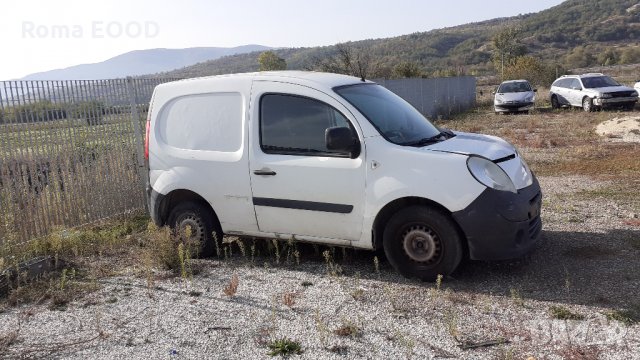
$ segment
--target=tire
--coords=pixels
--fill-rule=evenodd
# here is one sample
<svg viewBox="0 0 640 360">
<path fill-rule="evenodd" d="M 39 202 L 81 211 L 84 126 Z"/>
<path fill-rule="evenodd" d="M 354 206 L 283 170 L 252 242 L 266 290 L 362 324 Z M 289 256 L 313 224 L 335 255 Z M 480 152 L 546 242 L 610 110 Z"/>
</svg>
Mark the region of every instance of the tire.
<svg viewBox="0 0 640 360">
<path fill-rule="evenodd" d="M 463 251 L 460 234 L 453 220 L 447 215 L 436 209 L 425 206 L 410 206 L 399 211 L 393 215 L 386 225 L 383 235 L 383 244 L 386 256 L 392 266 L 402 275 L 408 278 L 417 278 L 423 281 L 435 281 L 439 275 L 449 275 L 456 269 L 462 259 Z"/>
<path fill-rule="evenodd" d="M 582 107 L 585 112 L 592 112 L 593 110 L 593 101 L 591 98 L 587 97 L 585 97 L 582 101 Z"/>
<path fill-rule="evenodd" d="M 623 110 L 630 111 L 634 111 L 635 107 L 635 103 L 631 104 L 628 104 L 623 107 L 625 109 Z"/>
<path fill-rule="evenodd" d="M 214 241 L 213 233 L 215 232 L 218 243 L 220 249 L 223 235 L 219 224 L 213 212 L 205 206 L 199 203 L 187 201 L 180 203 L 172 209 L 169 215 L 167 223 L 171 228 L 179 240 L 178 241 L 193 247 L 194 257 L 204 258 L 213 256 L 216 251 L 216 245 Z M 191 228 L 191 236 L 187 238 L 186 230 L 189 225 Z"/>
<path fill-rule="evenodd" d="M 553 95 L 551 98 L 551 105 L 552 109 L 559 109 L 560 107 L 560 105 L 558 99 L 556 95 Z"/>
</svg>

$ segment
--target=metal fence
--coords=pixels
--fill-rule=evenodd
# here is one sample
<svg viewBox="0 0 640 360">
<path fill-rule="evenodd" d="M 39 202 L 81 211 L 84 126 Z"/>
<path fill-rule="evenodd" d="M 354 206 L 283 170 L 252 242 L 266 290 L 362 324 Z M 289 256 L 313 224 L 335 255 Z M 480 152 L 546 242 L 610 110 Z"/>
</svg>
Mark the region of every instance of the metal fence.
<svg viewBox="0 0 640 360">
<path fill-rule="evenodd" d="M 431 119 L 446 118 L 453 114 L 460 113 L 471 109 L 475 106 L 476 96 L 476 78 L 471 76 L 464 76 L 460 77 L 432 78 L 418 78 L 387 80 L 374 80 L 406 100 L 422 113 Z"/>
<path fill-rule="evenodd" d="M 45 235 L 58 228 L 77 226 L 145 207 L 144 186 L 145 173 L 142 144 L 145 120 L 152 91 L 157 84 L 177 79 L 130 79 L 71 81 L 0 81 L 0 246 L 16 244 Z M 385 80 L 379 82 L 404 98 L 425 114 L 433 118 L 468 109 L 475 104 L 475 78 L 463 77 L 459 78 Z"/>
<path fill-rule="evenodd" d="M 44 235 L 59 227 L 72 227 L 144 207 L 143 179 L 144 169 L 142 142 L 149 100 L 155 85 L 175 79 L 118 79 L 112 80 L 64 81 L 0 81 L 0 246 L 15 244 Z"/>
</svg>

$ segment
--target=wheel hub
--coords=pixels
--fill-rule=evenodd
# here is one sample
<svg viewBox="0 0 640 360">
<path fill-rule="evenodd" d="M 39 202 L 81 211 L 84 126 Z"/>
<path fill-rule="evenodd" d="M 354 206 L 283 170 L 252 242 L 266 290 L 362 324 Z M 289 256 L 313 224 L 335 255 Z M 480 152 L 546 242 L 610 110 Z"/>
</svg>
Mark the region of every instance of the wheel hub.
<svg viewBox="0 0 640 360">
<path fill-rule="evenodd" d="M 204 239 L 204 226 L 199 219 L 193 216 L 186 216 L 179 221 L 179 226 L 180 236 L 185 240 L 183 241 L 191 243 L 193 242 L 197 243 L 201 243 Z"/>
<path fill-rule="evenodd" d="M 423 263 L 430 263 L 438 259 L 441 251 L 441 245 L 440 240 L 437 235 L 430 229 L 421 225 L 415 225 L 407 229 L 403 234 L 402 238 L 404 250 L 411 260 Z"/>
</svg>

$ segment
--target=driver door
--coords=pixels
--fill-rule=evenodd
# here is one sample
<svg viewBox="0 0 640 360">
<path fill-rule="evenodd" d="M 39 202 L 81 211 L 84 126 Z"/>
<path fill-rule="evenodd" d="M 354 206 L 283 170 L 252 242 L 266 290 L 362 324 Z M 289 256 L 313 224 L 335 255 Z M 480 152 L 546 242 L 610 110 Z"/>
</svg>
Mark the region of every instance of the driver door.
<svg viewBox="0 0 640 360">
<path fill-rule="evenodd" d="M 305 86 L 269 81 L 255 81 L 252 89 L 250 142 L 252 146 L 250 153 L 250 174 L 255 212 L 260 232 L 355 241 L 361 238 L 365 197 L 365 152 L 361 140 L 357 140 L 362 150 L 354 155 L 327 150 L 325 142 L 325 130 L 330 127 L 351 127 L 355 139 L 363 139 L 353 116 L 342 104 L 326 94 Z"/>
</svg>

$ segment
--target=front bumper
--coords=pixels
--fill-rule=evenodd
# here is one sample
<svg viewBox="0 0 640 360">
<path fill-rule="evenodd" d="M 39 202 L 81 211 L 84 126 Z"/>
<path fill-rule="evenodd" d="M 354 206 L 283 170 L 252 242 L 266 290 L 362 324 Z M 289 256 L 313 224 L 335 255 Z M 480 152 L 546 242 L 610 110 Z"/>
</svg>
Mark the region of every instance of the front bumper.
<svg viewBox="0 0 640 360">
<path fill-rule="evenodd" d="M 470 258 L 476 260 L 506 260 L 521 257 L 533 249 L 539 238 L 542 226 L 540 214 L 542 195 L 538 181 L 534 176 L 532 186 L 518 190 L 517 194 L 487 188 L 475 201 L 466 208 L 453 214 L 454 218 L 460 226 L 467 239 Z"/>
<path fill-rule="evenodd" d="M 601 106 L 605 107 L 609 106 L 611 107 L 629 105 L 635 104 L 638 100 L 638 97 L 619 97 L 615 98 L 595 98 L 592 103 L 597 106 Z"/>
<path fill-rule="evenodd" d="M 494 108 L 495 112 L 507 112 L 526 111 L 531 110 L 535 107 L 533 102 L 513 102 L 511 103 L 502 103 L 500 104 L 494 103 Z"/>
</svg>

